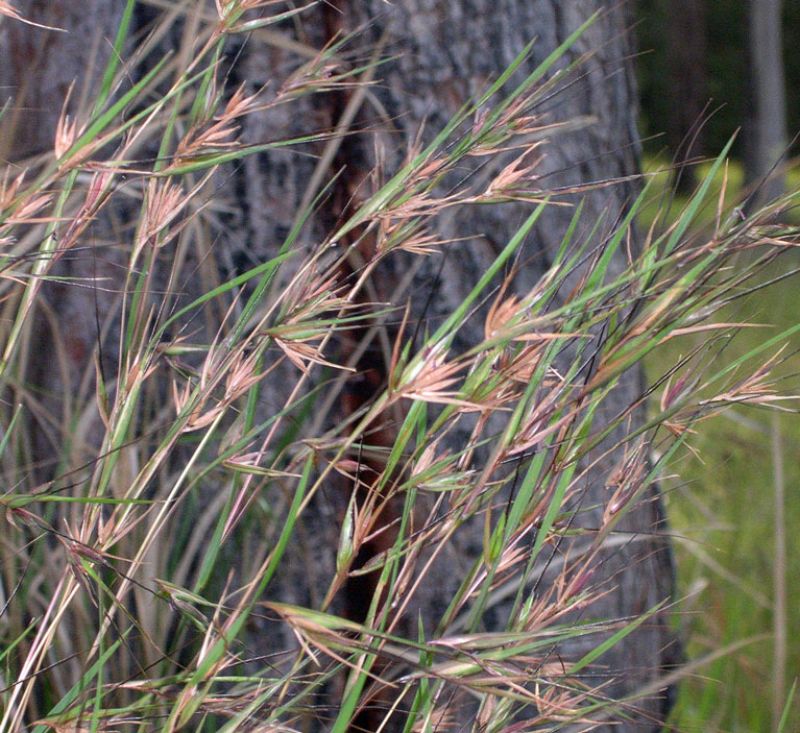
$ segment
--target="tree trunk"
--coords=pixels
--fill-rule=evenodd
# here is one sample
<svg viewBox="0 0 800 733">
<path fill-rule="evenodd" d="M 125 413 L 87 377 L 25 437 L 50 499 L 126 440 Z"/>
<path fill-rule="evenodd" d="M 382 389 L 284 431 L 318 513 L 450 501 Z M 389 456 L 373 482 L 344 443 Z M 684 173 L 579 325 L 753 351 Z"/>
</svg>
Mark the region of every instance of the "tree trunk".
<svg viewBox="0 0 800 733">
<path fill-rule="evenodd" d="M 248 143 L 283 138 L 334 127 L 355 107 L 352 127 L 366 132 L 344 139 L 323 174 L 344 168 L 335 190 L 303 233 L 307 245 L 319 239 L 374 183 L 373 169 L 385 176 L 397 169 L 421 132 L 429 140 L 459 108 L 506 68 L 530 39 L 537 38 L 527 69 L 541 61 L 596 10 L 602 13 L 557 68 L 586 55 L 577 72 L 536 111 L 549 121 L 566 123 L 552 132 L 547 154 L 537 171 L 543 188 L 562 191 L 563 201 L 584 200 L 584 227 L 601 220 L 598 239 L 616 223 L 636 193 L 639 145 L 636 127 L 637 102 L 632 67 L 631 15 L 627 6 L 612 0 L 404 0 L 400 2 L 331 0 L 313 8 L 279 31 L 301 45 L 269 45 L 256 34 L 243 47 L 234 74 L 252 90 L 268 84 L 273 90 L 302 60 L 302 49 L 318 49 L 341 32 L 357 32 L 343 54 L 363 62 L 378 50 L 393 61 L 379 68 L 380 80 L 359 103 L 354 94 L 329 94 L 324 105 L 308 103 L 248 118 L 243 132 Z M 232 173 L 223 194 L 234 204 L 225 218 L 218 258 L 231 273 L 274 255 L 275 243 L 283 241 L 315 175 L 316 159 L 275 151 L 254 156 Z M 66 16 L 47 2 L 47 12 L 37 13 L 19 2 L 20 10 L 37 20 L 74 29 L 65 39 L 15 25 L 3 27 L 15 50 L 37 38 L 66 45 L 35 58 L 20 50 L 0 78 L 16 95 L 14 119 L 25 131 L 13 153 L 36 152 L 50 147 L 62 96 L 72 78 L 81 76 L 85 61 L 82 24 L 97 23 L 108 37 L 113 33 L 112 3 L 95 0 L 96 12 Z M 394 292 L 402 273 L 399 263 L 372 282 L 374 300 L 412 301 L 412 317 L 435 322 L 454 309 L 519 226 L 527 207 L 515 204 L 476 209 L 456 220 L 442 216 L 441 238 L 470 237 L 445 263 L 430 257 L 406 292 Z M 633 538 L 600 558 L 595 583 L 612 591 L 591 607 L 585 619 L 621 619 L 643 613 L 673 593 L 670 553 L 662 534 L 664 517 L 655 491 L 618 528 Z M 317 608 L 334 566 L 339 518 L 348 496 L 333 491 L 308 509 L 285 573 L 270 590 L 272 599 Z M 603 695 L 620 698 L 652 685 L 677 658 L 665 618 L 659 617 L 632 634 L 599 661 L 605 665 Z M 459 532 L 418 593 L 408 615 L 406 632 L 414 636 L 418 611 L 428 632 L 433 630 L 472 560 L 482 552 L 481 526 L 470 524 Z M 547 209 L 521 255 L 517 287 L 529 289 L 547 269 L 574 212 L 565 206 Z M 66 288 L 50 291 L 53 311 L 72 314 L 75 322 L 93 326 L 69 335 L 76 342 L 65 350 L 80 375 L 96 340 L 94 304 L 82 291 Z M 627 720 L 612 727 L 614 731 L 657 730 L 667 708 L 665 689 L 630 704 Z M 609 456 L 597 465 L 597 479 L 586 484 L 580 523 L 587 528 L 600 525 L 606 491 L 603 481 L 619 456 Z M 642 376 L 635 370 L 607 407 L 609 417 L 642 395 Z M 359 587 L 351 586 L 333 609 L 356 618 L 364 612 Z M 43 362 L 38 380 L 45 391 L 66 391 L 63 373 Z M 295 643 L 290 634 L 270 627 L 258 652 L 266 654 Z M 379 381 L 385 366 L 377 349 L 360 364 Z M 502 628 L 505 606 L 499 600 L 485 619 L 486 625 Z M 473 333 L 464 333 L 462 346 L 479 338 L 480 322 Z M 270 394 L 273 405 L 282 405 L 283 394 Z M 369 399 L 369 379 L 365 383 L 359 399 Z M 563 653 L 579 654 L 587 650 L 577 645 Z M 48 89 L 38 86 L 38 79 L 48 79 Z"/>
<path fill-rule="evenodd" d="M 565 199 L 584 201 L 586 222 L 602 220 L 611 227 L 636 194 L 637 184 L 627 178 L 638 173 L 639 141 L 636 130 L 637 103 L 632 64 L 631 14 L 625 5 L 598 0 L 564 3 L 554 0 L 469 0 L 409 0 L 389 6 L 381 0 L 368 0 L 358 3 L 328 3 L 323 13 L 303 26 L 312 38 L 333 34 L 361 29 L 353 44 L 357 58 L 368 58 L 378 44 L 384 43 L 384 54 L 398 59 L 380 70 L 381 84 L 372 91 L 379 103 L 365 99 L 353 127 L 375 132 L 344 140 L 333 168 L 345 165 L 338 201 L 360 196 L 371 183 L 368 174 L 377 163 L 388 171 L 396 170 L 421 129 L 429 140 L 463 104 L 502 72 L 531 38 L 537 38 L 528 68 L 536 66 L 596 10 L 603 12 L 558 67 L 587 55 L 577 74 L 538 111 L 549 121 L 570 123 L 555 133 L 538 173 L 543 186 L 557 190 L 612 180 L 620 182 Z M 444 263 L 430 260 L 418 275 L 411 299 L 413 316 L 436 320 L 453 311 L 519 225 L 525 208 L 515 204 L 460 213 L 457 221 L 444 219 L 439 232 L 444 239 L 468 235 L 470 241 Z M 600 561 L 600 584 L 615 590 L 588 611 L 591 618 L 622 618 L 641 613 L 672 594 L 673 578 L 670 555 L 661 533 L 664 520 L 659 499 L 654 493 L 626 518 L 622 529 L 636 539 Z M 240 228 L 243 242 L 279 242 L 290 222 L 313 166 L 290 161 L 288 155 L 252 157 L 244 167 L 244 209 Z M 653 682 L 678 660 L 677 650 L 663 617 L 606 654 L 608 696 L 621 697 Z M 420 590 L 408 619 L 413 633 L 417 610 L 432 630 L 474 558 L 480 554 L 482 526 L 465 526 Z M 573 213 L 570 208 L 548 208 L 523 252 L 517 286 L 524 292 L 545 272 Z M 668 692 L 664 690 L 632 705 L 632 721 L 614 726 L 617 731 L 656 729 L 669 707 Z M 281 56 L 250 45 L 241 76 L 255 87 L 266 82 L 280 66 Z M 594 509 L 582 513 L 580 521 L 586 527 L 599 526 L 604 488 L 602 480 L 587 486 L 584 504 Z M 642 393 L 641 376 L 636 370 L 608 407 L 608 417 Z M 384 271 L 383 280 L 374 283 L 378 300 L 391 300 L 402 271 Z M 321 114 L 333 128 L 350 100 L 342 98 L 324 110 L 309 110 L 309 119 Z M 258 120 L 248 131 L 251 141 L 270 138 Z M 464 334 L 462 346 L 478 339 L 482 320 L 476 317 L 475 332 Z M 292 135 L 306 130 L 296 118 L 283 121 Z M 597 476 L 605 476 L 617 457 L 611 455 L 598 467 Z M 489 615 L 502 625 L 505 607 L 500 603 Z M 327 216 L 334 221 L 342 212 L 334 206 Z M 407 296 L 393 299 L 401 305 Z"/>
<path fill-rule="evenodd" d="M 669 59 L 667 92 L 671 101 L 666 126 L 667 143 L 676 160 L 679 190 L 689 192 L 693 189 L 695 178 L 692 167 L 682 166 L 683 163 L 704 154 L 703 136 L 704 114 L 708 102 L 707 77 L 706 7 L 704 0 L 681 0 L 665 4 Z"/>
<path fill-rule="evenodd" d="M 752 115 L 749 124 L 749 137 L 746 152 L 746 179 L 750 184 L 759 186 L 757 201 L 772 201 L 783 193 L 785 185 L 781 163 L 786 153 L 787 141 L 786 102 L 782 39 L 782 4 L 780 0 L 751 0 L 749 6 L 751 78 Z"/>
</svg>

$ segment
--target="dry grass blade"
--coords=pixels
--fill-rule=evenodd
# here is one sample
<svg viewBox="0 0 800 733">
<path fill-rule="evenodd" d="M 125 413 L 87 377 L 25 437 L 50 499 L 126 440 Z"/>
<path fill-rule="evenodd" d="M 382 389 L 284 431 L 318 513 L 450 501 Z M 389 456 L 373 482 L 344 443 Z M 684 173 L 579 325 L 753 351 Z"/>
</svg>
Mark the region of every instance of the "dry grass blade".
<svg viewBox="0 0 800 733">
<path fill-rule="evenodd" d="M 29 20 L 22 16 L 18 10 L 7 0 L 0 0 L 0 15 L 8 17 L 31 26 L 47 30 L 66 32 L 64 29 L 37 23 Z"/>
</svg>

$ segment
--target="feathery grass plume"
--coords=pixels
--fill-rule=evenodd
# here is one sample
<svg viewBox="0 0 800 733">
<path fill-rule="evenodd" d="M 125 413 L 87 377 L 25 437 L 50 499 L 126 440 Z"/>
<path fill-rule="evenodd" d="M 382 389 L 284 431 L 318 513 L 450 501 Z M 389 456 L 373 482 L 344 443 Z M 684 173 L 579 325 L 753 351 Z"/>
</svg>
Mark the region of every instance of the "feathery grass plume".
<svg viewBox="0 0 800 733">
<path fill-rule="evenodd" d="M 614 529 L 669 466 L 700 420 L 732 404 L 774 406 L 786 399 L 769 379 L 787 332 L 729 364 L 721 361 L 718 336 L 739 327 L 710 320 L 795 241 L 796 232 L 773 222 L 792 196 L 741 222 L 719 213 L 714 231 L 691 228 L 708 194 L 707 180 L 673 227 L 651 234 L 619 271 L 610 262 L 625 247 L 646 190 L 607 240 L 566 242 L 547 274 L 526 295 L 512 292 L 510 264 L 545 207 L 558 205 L 535 174 L 550 128 L 530 111 L 551 87 L 539 85 L 542 68 L 509 93 L 505 83 L 527 54 L 523 52 L 509 71 L 353 210 L 310 252 L 295 245 L 314 200 L 272 258 L 238 274 L 203 280 L 194 246 L 213 261 L 207 231 L 217 225 L 226 167 L 264 150 L 332 139 L 329 131 L 246 146 L 237 138 L 239 122 L 256 109 L 267 114 L 304 96 L 361 84 L 359 70 L 337 56 L 347 39 L 323 51 L 266 99 L 227 89 L 221 58 L 228 36 L 263 28 L 308 7 L 271 14 L 272 1 L 216 1 L 217 16 L 197 15 L 197 45 L 148 65 L 146 54 L 129 53 L 121 32 L 93 113 L 79 124 L 64 115 L 51 156 L 3 171 L 0 199 L 3 418 L 3 566 L 0 578 L 0 731 L 147 730 L 289 731 L 306 729 L 312 720 L 338 733 L 370 709 L 383 725 L 414 732 L 456 728 L 469 709 L 479 730 L 519 732 L 625 718 L 637 700 L 609 698 L 600 661 L 604 652 L 662 612 L 663 603 L 634 618 L 594 619 L 592 604 L 614 588 L 593 582 L 602 553 L 636 540 Z M 445 245 L 433 232 L 443 211 L 510 200 L 531 202 L 531 213 L 463 303 L 431 332 L 414 335 L 405 320 L 388 349 L 389 372 L 372 397 L 337 422 L 334 407 L 362 376 L 336 346 L 347 334 L 357 334 L 356 352 L 399 311 L 370 299 L 370 278 L 386 257 L 434 257 Z M 109 288 L 113 307 L 98 316 L 98 345 L 61 415 L 48 413 L 48 399 L 26 386 L 34 321 L 47 281 L 73 288 Z M 341 516 L 328 513 L 340 542 L 309 558 L 306 572 L 325 579 L 306 606 L 269 595 L 281 573 L 295 581 L 289 562 L 310 509 L 337 475 L 353 487 Z M 648 394 L 614 414 L 603 413 L 610 393 L 632 368 L 671 337 L 705 330 L 713 335 L 648 389 L 663 395 L 644 423 L 633 418 Z M 482 525 L 482 544 L 438 617 L 415 626 L 414 598 L 466 525 Z M 86 256 L 88 226 L 133 211 L 112 250 L 118 281 L 63 277 L 55 265 L 73 254 Z M 613 455 L 600 527 L 581 527 L 582 486 Z M 508 160 L 488 182 L 470 181 L 443 195 L 440 185 L 470 155 Z M 347 618 L 337 601 L 347 583 L 370 576 L 364 619 Z M 35 466 L 36 450 L 23 433 L 35 418 L 53 437 L 50 467 Z M 485 311 L 484 337 L 461 352 L 456 345 L 459 329 Z M 52 358 L 70 365 L 67 336 L 52 329 Z M 259 406 L 267 389 L 283 396 L 284 406 L 266 414 Z M 456 451 L 444 446 L 456 432 L 468 438 Z M 508 612 L 494 628 L 485 619 L 502 607 Z M 398 299 L 409 298 L 410 280 L 398 284 Z M 264 628 L 275 638 L 258 646 Z M 358 249 L 368 235 L 378 246 Z"/>
</svg>

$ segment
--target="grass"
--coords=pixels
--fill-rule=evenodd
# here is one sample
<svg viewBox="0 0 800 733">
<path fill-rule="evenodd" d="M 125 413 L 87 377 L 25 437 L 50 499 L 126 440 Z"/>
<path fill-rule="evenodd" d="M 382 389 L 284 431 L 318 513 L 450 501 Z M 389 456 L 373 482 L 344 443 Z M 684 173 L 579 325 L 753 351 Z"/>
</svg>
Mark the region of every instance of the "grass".
<svg viewBox="0 0 800 733">
<path fill-rule="evenodd" d="M 800 480 L 796 459 L 800 438 L 800 425 L 793 413 L 778 415 L 766 411 L 736 408 L 720 418 L 704 423 L 690 442 L 693 450 L 685 455 L 676 478 L 665 484 L 669 517 L 676 537 L 677 569 L 684 616 L 681 625 L 688 641 L 687 652 L 692 659 L 711 657 L 719 650 L 730 649 L 682 683 L 671 722 L 680 731 L 746 731 L 776 729 L 800 667 L 800 649 L 787 631 L 800 624 L 800 597 L 791 579 L 800 575 L 800 565 L 791 541 L 800 525 L 800 512 L 790 493 Z M 736 302 L 723 311 L 721 318 L 735 322 L 764 324 L 763 328 L 739 330 L 723 347 L 727 358 L 737 358 L 756 346 L 770 333 L 793 327 L 797 322 L 796 297 L 800 259 L 794 253 L 764 272 L 766 279 L 779 281 Z M 782 379 L 783 390 L 797 394 L 800 365 L 797 336 L 787 341 L 785 359 L 774 373 Z M 647 361 L 648 373 L 655 377 L 665 362 L 670 363 L 697 348 L 701 337 L 695 336 L 673 342 Z M 740 163 L 730 161 L 726 198 L 731 206 L 742 199 L 743 173 Z M 795 702 L 787 707 L 784 731 L 800 727 L 800 709 Z M 653 202 L 670 197 L 670 174 L 659 172 L 654 185 L 663 192 Z M 797 167 L 789 169 L 787 187 L 794 191 L 800 183 Z M 720 172 L 714 178 L 711 198 L 717 198 L 724 179 Z M 776 476 L 782 477 L 785 495 L 776 506 Z M 655 205 L 642 213 L 643 222 L 650 224 L 659 211 Z M 663 171 L 663 165 L 651 159 L 645 169 Z M 711 163 L 699 165 L 700 176 L 708 174 Z M 677 197 L 673 209 L 679 212 L 686 202 Z M 698 221 L 711 223 L 712 211 Z M 785 607 L 786 618 L 781 619 L 780 605 Z M 796 213 L 789 212 L 789 221 L 796 221 Z M 789 546 L 784 557 L 780 544 Z"/>
<path fill-rule="evenodd" d="M 648 179 L 653 181 L 653 188 L 656 193 L 642 210 L 639 220 L 642 226 L 649 227 L 656 219 L 669 220 L 676 218 L 686 206 L 690 198 L 688 194 L 675 191 L 673 186 L 674 176 L 670 162 L 660 156 L 645 156 L 643 163 L 643 171 Z M 741 203 L 749 191 L 745 186 L 745 173 L 740 161 L 730 159 L 725 166 L 714 171 L 711 180 L 711 197 L 716 200 L 724 187 L 724 205 L 729 211 Z M 786 168 L 786 190 L 795 192 L 800 186 L 800 168 L 794 160 Z M 692 169 L 697 180 L 705 180 L 711 170 L 714 161 L 699 161 Z M 708 206 L 698 219 L 696 223 L 710 225 L 716 213 L 716 208 Z M 798 223 L 799 213 L 791 209 L 787 214 L 787 220 L 792 223 Z"/>
<path fill-rule="evenodd" d="M 739 410 L 704 426 L 692 444 L 698 455 L 688 456 L 668 494 L 668 508 L 675 533 L 681 538 L 677 545 L 680 586 L 687 599 L 684 606 L 690 656 L 702 656 L 747 638 L 753 642 L 712 663 L 697 679 L 684 682 L 674 720 L 679 730 L 764 730 L 772 728 L 772 700 L 775 695 L 785 700 L 789 687 L 776 688 L 772 663 L 777 652 L 789 653 L 784 670 L 791 686 L 792 670 L 799 670 L 800 660 L 797 647 L 789 637 L 778 651 L 774 634 L 776 540 L 781 529 L 789 537 L 790 551 L 786 566 L 778 568 L 788 591 L 789 629 L 797 624 L 797 592 L 790 580 L 798 571 L 796 555 L 791 552 L 791 536 L 800 519 L 795 503 L 787 501 L 776 518 L 774 504 L 775 458 L 771 450 L 773 422 L 764 412 Z M 778 458 L 784 466 L 786 486 L 792 487 L 799 478 L 792 455 L 796 455 L 800 432 L 793 415 L 785 415 L 777 424 L 783 445 Z M 749 304 L 750 319 L 763 321 L 765 315 L 780 328 L 782 322 L 796 322 L 781 307 L 790 293 L 777 287 L 773 293 L 760 295 L 758 306 Z M 731 345 L 732 350 L 747 349 L 755 337 L 742 332 Z"/>
<path fill-rule="evenodd" d="M 621 222 L 584 222 L 580 206 L 548 273 L 526 293 L 513 289 L 518 254 L 545 208 L 563 203 L 536 186 L 533 159 L 544 122 L 531 113 L 559 80 L 543 81 L 580 30 L 534 71 L 521 75 L 528 49 L 491 85 L 309 249 L 298 247 L 300 232 L 320 200 L 315 191 L 271 259 L 235 276 L 200 279 L 188 253 L 209 253 L 217 183 L 228 166 L 262 150 L 336 141 L 329 131 L 247 147 L 237 140 L 240 121 L 313 94 L 363 84 L 364 68 L 336 59 L 347 39 L 312 58 L 268 101 L 226 87 L 220 59 L 229 38 L 269 26 L 272 1 L 232 0 L 198 20 L 194 49 L 147 64 L 127 47 L 131 0 L 95 100 L 75 118 L 62 117 L 54 149 L 40 159 L 8 165 L 0 178 L 2 361 L 3 560 L 0 577 L 0 731 L 290 731 L 316 725 L 337 733 L 359 728 L 440 731 L 467 715 L 486 731 L 519 731 L 627 719 L 638 699 L 664 687 L 657 669 L 624 699 L 612 699 L 600 665 L 604 654 L 663 618 L 661 602 L 630 617 L 597 617 L 597 602 L 614 589 L 598 579 L 608 549 L 630 540 L 623 523 L 640 509 L 655 481 L 672 470 L 696 424 L 733 408 L 782 404 L 771 374 L 784 362 L 774 356 L 796 327 L 751 343 L 740 354 L 719 349 L 730 295 L 759 282 L 794 243 L 795 229 L 780 223 L 794 200 L 773 203 L 742 221 L 714 203 L 710 189 L 725 161 L 721 155 L 672 228 L 648 235 L 639 255 L 627 250 L 633 220 L 653 197 L 648 189 Z M 456 207 L 495 205 L 511 201 L 528 203 L 529 215 L 454 311 L 418 334 L 404 302 L 378 304 L 368 297 L 370 281 L 386 259 L 436 257 L 445 245 L 436 238 L 437 216 Z M 113 294 L 77 388 L 56 401 L 31 379 L 34 339 L 44 333 L 55 362 L 69 351 L 62 327 L 41 330 L 41 320 L 54 319 L 43 293 L 51 283 Z M 87 230 L 133 210 L 116 241 L 118 282 L 62 274 L 64 256 L 85 251 Z M 386 342 L 386 380 L 350 412 L 336 412 L 345 389 L 360 389 L 345 344 L 364 350 L 390 317 L 397 326 Z M 692 334 L 704 334 L 692 361 L 666 360 L 648 391 L 661 396 L 645 419 L 639 393 L 621 407 L 616 400 L 631 373 L 665 345 Z M 432 580 L 437 558 L 460 552 L 465 534 L 476 542 L 436 615 L 417 616 L 415 600 Z M 499 173 L 485 186 L 462 174 L 472 157 L 497 156 Z M 596 486 L 606 487 L 599 523 L 585 520 Z M 342 604 L 353 587 L 367 588 L 358 618 Z M 343 505 L 325 514 L 328 487 L 345 486 Z M 461 185 L 444 198 L 441 188 L 457 170 Z M 712 230 L 703 224 L 706 203 L 716 214 Z M 459 339 L 478 319 L 481 323 L 465 347 Z M 49 435 L 46 456 L 31 435 Z M 20 20 L 0 2 L 0 14 Z"/>
<path fill-rule="evenodd" d="M 698 680 L 685 682 L 674 719 L 680 730 L 765 730 L 773 726 L 772 698 L 784 699 L 800 665 L 800 651 L 791 639 L 774 639 L 776 598 L 781 582 L 788 593 L 786 627 L 791 630 L 798 622 L 798 594 L 792 579 L 800 570 L 791 542 L 800 521 L 800 514 L 790 497 L 775 514 L 775 477 L 781 465 L 789 494 L 800 478 L 795 458 L 800 440 L 800 428 L 793 414 L 775 417 L 761 411 L 737 410 L 704 426 L 692 443 L 697 452 L 680 468 L 681 478 L 669 492 L 668 505 L 675 532 L 682 538 L 677 544 L 679 576 L 683 592 L 689 596 L 685 605 L 690 654 L 699 656 L 749 638 L 754 642 L 713 663 Z M 776 330 L 797 323 L 793 308 L 797 280 L 797 276 L 740 304 L 735 315 L 747 321 L 772 323 Z M 795 337 L 782 371 L 795 393 L 798 362 Z M 730 355 L 750 349 L 760 336 L 744 330 L 729 344 Z M 776 655 L 787 655 L 782 668 L 789 682 L 777 687 L 773 665 Z M 790 544 L 786 564 L 776 567 L 776 540 L 781 537 Z M 788 731 L 796 727 L 799 712 L 795 705 Z M 774 450 L 775 429 L 780 437 L 780 449 Z"/>
</svg>

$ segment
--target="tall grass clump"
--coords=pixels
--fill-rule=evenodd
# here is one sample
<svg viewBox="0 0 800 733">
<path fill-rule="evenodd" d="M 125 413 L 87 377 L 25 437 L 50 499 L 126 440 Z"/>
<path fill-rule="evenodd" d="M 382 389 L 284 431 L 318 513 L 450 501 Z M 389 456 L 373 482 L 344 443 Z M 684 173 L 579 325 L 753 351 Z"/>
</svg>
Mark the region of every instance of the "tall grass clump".
<svg viewBox="0 0 800 733">
<path fill-rule="evenodd" d="M 772 729 L 792 730 L 798 727 L 796 697 L 792 704 L 792 685 L 800 651 L 788 632 L 798 615 L 797 591 L 790 579 L 797 574 L 797 557 L 790 551 L 792 530 L 800 520 L 797 507 L 790 499 L 790 487 L 797 483 L 797 463 L 789 459 L 798 441 L 798 422 L 792 415 L 734 408 L 705 426 L 691 441 L 692 447 L 673 477 L 662 482 L 673 535 L 686 653 L 703 673 L 683 676 L 670 722 L 678 730 L 717 730 L 746 731 Z M 728 360 L 743 355 L 764 340 L 765 327 L 787 329 L 797 323 L 795 300 L 798 273 L 796 252 L 773 262 L 761 275 L 772 285 L 739 294 L 718 316 L 721 320 L 763 325 L 741 330 L 724 345 Z M 734 161 L 719 170 L 711 189 L 714 199 L 723 194 L 728 202 L 745 201 L 758 191 L 758 181 L 745 190 L 741 164 Z M 660 374 L 665 360 L 674 361 L 695 348 L 705 337 L 701 332 L 668 343 L 645 361 L 652 375 Z M 782 363 L 772 371 L 783 391 L 796 393 L 798 369 L 797 334 L 785 343 Z M 662 167 L 654 184 L 669 198 L 669 173 Z M 797 190 L 798 174 L 795 160 L 786 172 L 788 189 Z M 649 211 L 661 215 L 661 226 L 672 221 L 654 199 Z M 797 208 L 786 209 L 786 222 L 797 224 Z M 710 223 L 716 213 L 710 209 L 700 216 Z M 678 215 L 682 205 L 675 197 L 672 208 Z M 705 176 L 711 163 L 699 166 Z"/>
<path fill-rule="evenodd" d="M 584 220 L 580 204 L 547 273 L 526 293 L 512 283 L 523 245 L 547 206 L 571 206 L 561 192 L 539 188 L 535 169 L 546 125 L 534 112 L 560 76 L 543 81 L 580 31 L 520 82 L 526 48 L 504 74 L 343 218 L 313 249 L 297 246 L 301 231 L 327 193 L 324 181 L 271 259 L 205 287 L 197 271 L 215 256 L 206 232 L 218 221 L 228 167 L 264 150 L 331 141 L 331 131 L 247 145 L 237 139 L 240 121 L 252 113 L 268 114 L 303 97 L 358 84 L 365 69 L 332 62 L 348 39 L 329 46 L 268 97 L 227 88 L 223 49 L 229 39 L 303 11 L 268 15 L 271 1 L 233 0 L 203 21 L 193 52 L 151 60 L 155 46 L 129 50 L 130 1 L 97 94 L 83 116 L 62 117 L 50 155 L 4 167 L 0 192 L 2 347 L 3 554 L 0 581 L 0 731 L 164 730 L 247 731 L 386 729 L 429 732 L 465 723 L 486 731 L 548 730 L 628 719 L 638 699 L 662 692 L 680 674 L 676 669 L 622 700 L 609 695 L 608 679 L 594 674 L 607 651 L 664 612 L 669 598 L 632 618 L 597 618 L 591 609 L 613 586 L 595 581 L 606 552 L 638 538 L 616 531 L 625 515 L 647 500 L 700 421 L 735 404 L 776 405 L 783 399 L 770 376 L 788 332 L 776 334 L 741 356 L 726 360 L 724 344 L 736 324 L 716 322 L 716 312 L 759 285 L 759 273 L 793 243 L 794 232 L 777 224 L 791 196 L 743 219 L 718 208 L 713 225 L 696 232 L 692 223 L 709 205 L 709 182 L 724 166 L 725 150 L 673 226 L 637 237 L 634 221 L 649 195 L 647 186 L 610 233 Z M 437 217 L 463 207 L 496 205 L 529 201 L 529 215 L 457 309 L 430 325 L 416 323 L 402 303 L 371 301 L 370 279 L 395 257 L 410 263 L 463 245 L 437 238 Z M 97 343 L 68 408 L 28 382 L 32 362 L 60 358 L 64 341 L 41 295 L 52 286 L 111 292 L 113 307 L 97 314 Z M 418 617 L 414 598 L 464 528 L 479 527 L 480 544 L 437 618 Z M 708 335 L 693 351 L 677 358 L 624 408 L 607 409 L 619 388 L 660 345 L 692 332 Z M 113 254 L 121 282 L 62 275 L 62 262 L 90 255 L 92 226 L 117 221 Z M 348 413 L 337 412 L 347 390 L 362 391 L 356 355 L 382 333 L 386 355 L 386 378 Z M 298 535 L 315 532 L 320 497 L 332 483 L 346 487 L 345 509 L 321 515 L 334 525 L 338 544 L 298 558 Z M 304 561 L 328 573 L 306 606 L 275 590 L 304 580 Z M 606 486 L 598 527 L 580 522 L 586 484 Z M 504 162 L 488 183 L 459 173 L 472 159 L 490 156 Z M 364 602 L 359 616 L 344 612 L 341 598 L 358 587 Z M 465 346 L 458 335 L 479 318 L 483 336 Z M 29 436 L 49 426 L 49 455 Z"/>
</svg>

